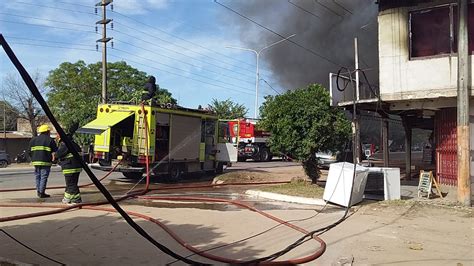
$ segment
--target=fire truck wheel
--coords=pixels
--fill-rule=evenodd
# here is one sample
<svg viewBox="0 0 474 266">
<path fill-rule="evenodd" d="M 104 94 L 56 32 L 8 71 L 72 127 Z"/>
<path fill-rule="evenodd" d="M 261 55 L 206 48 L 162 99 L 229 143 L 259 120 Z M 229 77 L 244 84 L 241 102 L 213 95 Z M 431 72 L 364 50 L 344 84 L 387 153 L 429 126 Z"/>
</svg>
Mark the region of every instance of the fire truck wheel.
<svg viewBox="0 0 474 266">
<path fill-rule="evenodd" d="M 224 165 L 222 162 L 218 162 L 216 167 L 215 172 L 217 174 L 221 174 L 223 173 Z"/>
<path fill-rule="evenodd" d="M 179 182 L 182 178 L 183 171 L 181 166 L 179 164 L 175 164 L 173 165 L 172 165 L 169 171 L 169 177 L 170 181 L 175 182 Z"/>
<path fill-rule="evenodd" d="M 110 161 L 105 160 L 103 159 L 99 159 L 98 161 L 100 166 L 109 166 L 111 165 Z"/>
<path fill-rule="evenodd" d="M 126 178 L 133 179 L 140 179 L 143 175 L 143 173 L 135 172 L 124 172 L 122 173 Z"/>
<path fill-rule="evenodd" d="M 272 157 L 269 150 L 267 148 L 263 148 L 262 150 L 261 148 L 260 155 L 260 160 L 263 161 L 271 161 Z"/>
</svg>

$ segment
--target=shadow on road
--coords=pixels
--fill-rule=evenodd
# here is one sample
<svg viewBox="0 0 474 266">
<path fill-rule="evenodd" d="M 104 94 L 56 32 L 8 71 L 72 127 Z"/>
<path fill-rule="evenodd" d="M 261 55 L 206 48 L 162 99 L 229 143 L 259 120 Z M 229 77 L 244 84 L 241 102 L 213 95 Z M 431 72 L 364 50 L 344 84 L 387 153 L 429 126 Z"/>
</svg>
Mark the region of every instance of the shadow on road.
<svg viewBox="0 0 474 266">
<path fill-rule="evenodd" d="M 66 264 L 85 265 L 133 265 L 144 264 L 151 265 L 171 263 L 174 259 L 160 251 L 154 246 L 140 236 L 119 216 L 115 214 L 86 210 L 78 210 L 39 219 L 21 221 L 22 224 L 2 226 L 2 229 L 37 251 L 54 259 Z M 217 231 L 218 227 L 190 223 L 174 224 L 166 220 L 157 218 L 179 236 L 190 244 L 203 249 L 228 244 L 217 240 L 224 234 Z M 39 265 L 49 265 L 53 263 L 28 250 L 4 235 L 0 233 L 0 248 L 2 257 L 17 261 Z M 184 256 L 192 254 L 167 235 L 164 230 L 153 223 L 136 219 L 134 220 L 159 242 L 165 245 L 172 250 Z M 258 257 L 263 250 L 254 248 L 246 242 L 242 242 L 213 252 L 225 258 L 246 259 Z M 211 262 L 199 256 L 193 256 L 193 260 L 204 262 Z"/>
</svg>

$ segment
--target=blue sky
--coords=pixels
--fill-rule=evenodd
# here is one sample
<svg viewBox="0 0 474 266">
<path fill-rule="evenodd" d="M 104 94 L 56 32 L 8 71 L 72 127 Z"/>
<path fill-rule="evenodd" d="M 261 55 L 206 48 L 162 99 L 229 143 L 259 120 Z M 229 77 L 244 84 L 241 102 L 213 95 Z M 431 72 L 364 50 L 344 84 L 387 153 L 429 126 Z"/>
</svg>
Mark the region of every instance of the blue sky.
<svg viewBox="0 0 474 266">
<path fill-rule="evenodd" d="M 244 105 L 249 109 L 248 116 L 253 116 L 255 97 L 255 55 L 250 52 L 226 48 L 226 46 L 244 46 L 239 38 L 241 34 L 238 28 L 225 21 L 226 11 L 211 0 L 114 0 L 114 12 L 108 8 L 108 16 L 114 20 L 114 29 L 108 28 L 108 36 L 114 37 L 114 48 L 108 50 L 108 61 L 118 61 L 123 60 L 134 67 L 156 76 L 160 86 L 169 89 L 180 105 L 195 108 L 199 105 L 205 106 L 214 98 L 221 100 L 229 98 Z M 100 0 L 66 0 L 62 1 L 46 0 L 41 1 L 29 0 L 0 1 L 0 30 L 30 74 L 37 72 L 46 77 L 49 71 L 57 67 L 62 61 L 75 62 L 81 59 L 90 64 L 101 60 L 101 48 L 96 52 L 96 41 L 101 36 L 95 32 L 95 22 L 101 18 L 94 14 L 94 4 Z M 259 103 L 263 102 L 263 96 L 275 93 L 283 90 L 266 68 L 264 54 L 260 61 L 261 76 L 275 89 L 270 88 L 264 81 L 260 82 Z M 2 51 L 0 55 L 0 79 L 10 73 L 16 73 L 13 67 Z M 239 1 L 233 1 L 232 6 L 238 6 Z M 229 12 L 227 16 L 235 16 Z M 256 49 L 262 47 L 250 47 Z"/>
</svg>

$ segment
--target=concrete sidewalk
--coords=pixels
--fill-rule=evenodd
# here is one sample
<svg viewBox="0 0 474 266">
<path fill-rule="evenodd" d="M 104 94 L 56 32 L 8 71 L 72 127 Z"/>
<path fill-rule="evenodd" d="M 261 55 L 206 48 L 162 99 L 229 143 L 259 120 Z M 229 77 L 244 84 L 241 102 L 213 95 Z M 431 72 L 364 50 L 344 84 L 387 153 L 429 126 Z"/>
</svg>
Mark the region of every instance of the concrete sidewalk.
<svg viewBox="0 0 474 266">
<path fill-rule="evenodd" d="M 472 224 L 472 208 L 452 208 L 428 205 L 410 200 L 409 202 L 370 202 L 354 208 L 351 216 L 340 225 L 320 237 L 327 243 L 326 252 L 317 260 L 306 265 L 341 265 L 344 261 L 361 265 L 384 264 L 409 265 L 470 265 L 474 263 Z M 175 261 L 142 238 L 115 213 L 87 210 L 78 210 L 53 215 L 2 223 L 2 229 L 36 250 L 44 254 L 69 265 L 164 265 Z M 231 207 L 223 211 L 214 209 L 216 204 L 199 204 L 194 207 L 188 204 L 179 204 L 171 202 L 145 201 L 146 206 L 139 206 L 139 200 L 122 205 L 125 209 L 145 214 L 163 222 L 188 243 L 202 249 L 225 245 L 235 241 L 240 242 L 210 251 L 210 253 L 228 258 L 241 259 L 250 259 L 265 256 L 285 247 L 302 235 L 284 226 L 279 226 L 270 230 L 276 223 L 251 211 Z M 328 207 L 323 212 L 300 205 L 298 209 L 262 209 L 284 220 L 290 220 L 309 231 L 329 225 L 342 217 L 343 209 Z M 10 260 L 43 265 L 52 263 L 26 249 L 0 233 L 0 256 Z M 178 244 L 158 226 L 150 222 L 134 218 L 149 234 L 172 250 L 184 256 L 192 254 Z M 285 259 L 305 256 L 319 247 L 316 241 L 310 241 L 280 258 Z M 1 215 L 8 216 L 48 210 L 43 208 L 0 208 Z M 194 255 L 192 259 L 217 265 L 225 265 Z M 172 265 L 186 265 L 178 261 Z"/>
</svg>

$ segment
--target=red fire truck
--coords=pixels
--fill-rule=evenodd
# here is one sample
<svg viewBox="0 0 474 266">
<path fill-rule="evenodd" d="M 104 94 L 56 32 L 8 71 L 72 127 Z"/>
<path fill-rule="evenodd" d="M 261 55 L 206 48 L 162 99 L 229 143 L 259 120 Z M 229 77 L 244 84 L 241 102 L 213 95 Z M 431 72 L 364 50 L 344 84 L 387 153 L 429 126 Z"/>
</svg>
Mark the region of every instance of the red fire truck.
<svg viewBox="0 0 474 266">
<path fill-rule="evenodd" d="M 252 159 L 255 161 L 271 161 L 273 157 L 267 144 L 270 133 L 262 130 L 258 130 L 256 127 L 257 120 L 251 119 L 237 119 L 227 121 L 229 125 L 231 141 L 237 146 L 238 150 L 238 161 L 242 162 L 248 159 Z"/>
</svg>

